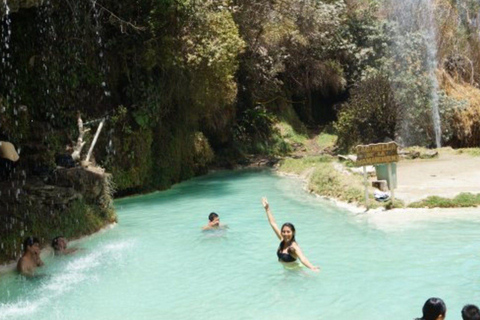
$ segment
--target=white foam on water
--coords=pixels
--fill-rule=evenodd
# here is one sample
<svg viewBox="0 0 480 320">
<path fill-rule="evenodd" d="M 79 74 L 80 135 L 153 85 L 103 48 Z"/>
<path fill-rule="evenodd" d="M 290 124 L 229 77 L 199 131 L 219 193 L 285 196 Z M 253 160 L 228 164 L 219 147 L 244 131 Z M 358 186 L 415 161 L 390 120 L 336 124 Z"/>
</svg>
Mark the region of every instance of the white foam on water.
<svg viewBox="0 0 480 320">
<path fill-rule="evenodd" d="M 27 316 L 32 316 L 42 308 L 46 307 L 58 297 L 72 290 L 80 284 L 89 281 L 96 280 L 95 269 L 99 269 L 100 266 L 111 263 L 121 257 L 123 252 L 128 248 L 133 246 L 133 242 L 123 241 L 116 243 L 109 243 L 97 248 L 95 252 L 89 253 L 84 256 L 71 256 L 72 260 L 67 263 L 64 269 L 62 269 L 62 273 L 57 273 L 51 276 L 41 280 L 41 284 L 30 292 L 26 293 L 27 297 L 15 302 L 0 304 L 0 320 L 9 319 L 14 319 Z"/>
<path fill-rule="evenodd" d="M 0 305 L 0 319 L 12 319 L 12 317 L 16 317 L 30 315 L 37 311 L 44 299 L 41 299 L 34 302 L 26 301 L 22 301 L 10 304 L 11 303 Z"/>
</svg>

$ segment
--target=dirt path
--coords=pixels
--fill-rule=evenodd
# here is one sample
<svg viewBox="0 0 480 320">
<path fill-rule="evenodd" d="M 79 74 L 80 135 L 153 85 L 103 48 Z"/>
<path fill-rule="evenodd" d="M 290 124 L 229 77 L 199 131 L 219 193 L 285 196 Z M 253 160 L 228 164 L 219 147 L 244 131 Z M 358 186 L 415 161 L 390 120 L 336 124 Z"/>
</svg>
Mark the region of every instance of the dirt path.
<svg viewBox="0 0 480 320">
<path fill-rule="evenodd" d="M 473 157 L 465 155 L 444 154 L 440 153 L 437 159 L 420 160 L 422 159 L 400 161 L 397 165 L 397 188 L 395 192 L 396 197 L 402 200 L 408 204 L 425 198 L 432 195 L 448 198 L 452 198 L 463 192 L 480 193 L 480 157 Z"/>
</svg>

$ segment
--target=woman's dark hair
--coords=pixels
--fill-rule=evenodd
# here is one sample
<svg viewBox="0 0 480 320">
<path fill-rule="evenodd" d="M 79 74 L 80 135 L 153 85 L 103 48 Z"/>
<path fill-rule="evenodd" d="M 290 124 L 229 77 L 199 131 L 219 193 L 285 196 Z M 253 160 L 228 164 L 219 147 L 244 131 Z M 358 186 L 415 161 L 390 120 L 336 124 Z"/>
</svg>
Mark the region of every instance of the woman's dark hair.
<svg viewBox="0 0 480 320">
<path fill-rule="evenodd" d="M 446 306 L 443 300 L 439 298 L 432 297 L 427 300 L 424 305 L 422 310 L 423 314 L 422 318 L 418 318 L 418 320 L 435 320 L 440 316 L 445 316 L 446 310 Z"/>
<path fill-rule="evenodd" d="M 213 213 L 210 213 L 208 217 L 209 221 L 213 221 L 217 216 L 218 218 L 218 214 L 215 213 L 215 212 L 211 212 Z"/>
</svg>

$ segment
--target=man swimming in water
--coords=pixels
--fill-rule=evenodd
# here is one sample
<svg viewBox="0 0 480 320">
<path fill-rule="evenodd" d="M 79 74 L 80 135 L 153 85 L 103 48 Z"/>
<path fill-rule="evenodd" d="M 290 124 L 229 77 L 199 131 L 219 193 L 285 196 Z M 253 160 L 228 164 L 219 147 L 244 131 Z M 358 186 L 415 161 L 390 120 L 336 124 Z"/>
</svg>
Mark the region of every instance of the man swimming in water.
<svg viewBox="0 0 480 320">
<path fill-rule="evenodd" d="M 65 237 L 61 236 L 56 236 L 52 241 L 52 247 L 54 250 L 55 255 L 64 255 L 72 253 L 78 250 L 74 248 L 67 248 L 67 241 Z"/>
<path fill-rule="evenodd" d="M 24 252 L 17 264 L 17 269 L 20 274 L 27 276 L 33 276 L 36 268 L 44 265 L 44 264 L 40 257 L 40 251 L 39 240 L 33 237 L 29 237 L 24 240 L 23 246 Z"/>
<path fill-rule="evenodd" d="M 220 220 L 218 214 L 215 213 L 215 212 L 211 212 L 208 217 L 209 221 L 207 225 L 203 227 L 202 226 L 202 230 L 210 230 L 227 228 L 227 225 L 223 224 L 220 224 Z"/>
</svg>

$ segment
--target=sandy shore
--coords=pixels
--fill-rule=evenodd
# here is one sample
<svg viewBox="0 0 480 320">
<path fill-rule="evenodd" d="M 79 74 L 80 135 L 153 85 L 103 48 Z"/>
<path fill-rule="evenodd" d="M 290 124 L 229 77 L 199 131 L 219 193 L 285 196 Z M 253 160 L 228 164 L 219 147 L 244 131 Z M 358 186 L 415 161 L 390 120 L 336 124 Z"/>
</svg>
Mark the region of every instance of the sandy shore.
<svg viewBox="0 0 480 320">
<path fill-rule="evenodd" d="M 480 193 L 480 157 L 474 157 L 466 155 L 458 155 L 446 153 L 440 153 L 439 158 L 424 160 L 420 159 L 414 160 L 406 160 L 400 161 L 397 165 L 397 188 L 394 195 L 408 204 L 423 199 L 429 196 L 438 196 L 446 198 L 453 198 L 457 195 L 463 192 L 468 192 L 476 194 Z"/>
<path fill-rule="evenodd" d="M 434 195 L 451 198 L 462 192 L 480 193 L 480 159 L 466 156 L 455 156 L 455 161 L 447 161 L 443 158 L 438 160 L 412 160 L 400 162 L 397 167 L 398 179 L 398 188 L 395 192 L 396 197 L 408 203 Z M 320 198 L 328 200 L 337 206 L 357 215 L 364 215 L 370 217 L 372 224 L 384 225 L 399 225 L 415 221 L 452 218 L 461 218 L 466 216 L 470 219 L 472 215 L 477 215 L 480 222 L 480 207 L 454 208 L 400 208 L 389 210 L 382 208 L 372 209 L 367 211 L 365 206 L 360 203 L 347 203 L 336 199 L 314 194 Z M 312 193 L 307 186 L 310 174 L 308 170 L 300 175 L 282 172 L 277 170 L 277 175 L 300 179 L 303 183 L 303 187 L 306 192 Z M 432 166 L 443 174 L 442 179 L 436 179 L 438 174 L 432 174 L 434 169 L 427 170 L 425 165 Z M 428 188 L 428 184 L 436 184 L 436 188 Z M 456 169 L 457 164 L 463 164 L 462 168 Z M 456 181 L 453 186 L 449 179 Z M 408 183 L 415 184 L 412 188 Z M 419 182 L 415 185 L 417 178 Z M 467 187 L 463 185 L 464 181 Z"/>
</svg>

